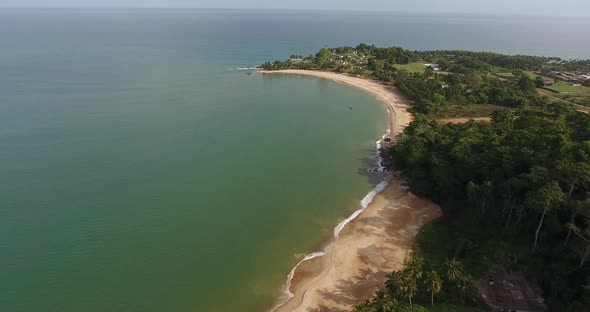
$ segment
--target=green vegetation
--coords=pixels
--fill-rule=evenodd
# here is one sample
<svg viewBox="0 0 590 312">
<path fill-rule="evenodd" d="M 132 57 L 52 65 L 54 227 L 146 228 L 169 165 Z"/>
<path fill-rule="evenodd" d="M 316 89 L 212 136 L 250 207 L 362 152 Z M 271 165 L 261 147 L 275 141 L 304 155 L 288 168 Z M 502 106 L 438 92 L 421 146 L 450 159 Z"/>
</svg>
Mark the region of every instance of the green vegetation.
<svg viewBox="0 0 590 312">
<path fill-rule="evenodd" d="M 590 117 L 558 105 L 551 105 L 544 111 L 495 112 L 491 123 L 473 122 L 457 125 L 440 125 L 426 116 L 419 116 L 406 130 L 392 150 L 396 163 L 409 176 L 411 190 L 418 195 L 431 198 L 442 204 L 445 217 L 423 229 L 417 243 L 419 252 L 428 260 L 438 264 L 452 256 L 462 261 L 470 274 L 478 277 L 491 263 L 498 263 L 524 271 L 537 280 L 544 289 L 547 302 L 555 310 L 580 311 L 579 307 L 590 306 L 590 267 L 588 263 L 590 245 Z"/>
<path fill-rule="evenodd" d="M 385 285 L 385 290 L 380 290 L 370 299 L 356 306 L 354 312 L 399 311 L 459 311 L 463 310 L 468 311 L 465 306 L 466 301 L 472 306 L 486 308 L 472 283 L 472 277 L 465 272 L 463 264 L 454 258 L 434 267 L 417 254 L 413 254 L 404 261 L 404 270 L 388 273 Z"/>
<path fill-rule="evenodd" d="M 558 84 L 552 86 L 548 86 L 547 88 L 561 93 L 571 93 L 586 94 L 590 96 L 590 87 L 581 85 L 579 86 L 574 86 L 571 84 L 560 82 L 562 83 L 556 83 Z"/>
<path fill-rule="evenodd" d="M 582 85 L 578 86 L 573 86 L 572 84 L 563 82 L 559 82 L 554 85 L 550 86 L 546 86 L 538 92 L 543 93 L 567 103 L 571 103 L 590 107 L 590 87 Z M 547 94 L 545 90 L 551 91 L 551 94 Z"/>
<path fill-rule="evenodd" d="M 496 68 L 490 73 L 493 75 L 501 79 L 512 80 L 516 79 L 521 74 L 527 75 L 534 80 L 537 88 L 543 88 L 554 93 L 550 95 L 566 102 L 587 106 L 590 106 L 590 88 L 589 81 L 583 82 L 576 82 L 577 86 L 574 86 L 572 82 L 561 81 L 558 79 L 542 75 L 539 75 L 530 71 L 519 71 L 519 70 L 512 72 L 502 68 Z M 544 81 L 550 81 L 555 83 L 547 85 Z M 586 83 L 588 85 L 583 85 L 582 83 Z"/>
<path fill-rule="evenodd" d="M 554 86 L 545 86 L 550 74 L 556 71 L 590 71 L 590 60 L 565 61 L 558 58 L 461 51 L 408 51 L 397 47 L 381 48 L 362 44 L 354 48 L 322 49 L 318 54 L 296 64 L 290 61 L 263 64 L 262 68 L 270 70 L 288 68 L 327 70 L 363 76 L 394 85 L 413 100 L 414 121 L 407 127 L 390 151 L 396 167 L 408 177 L 411 191 L 440 203 L 445 216 L 424 227 L 417 238 L 414 254 L 407 259 L 403 270 L 389 274 L 383 291 L 356 307 L 355 311 L 464 311 L 483 310 L 483 303 L 472 283 L 494 263 L 521 271 L 543 288 L 546 303 L 555 311 L 587 311 L 590 306 L 590 164 L 590 116 L 554 100 L 590 103 L 590 88 L 567 86 L 560 82 Z M 435 120 L 442 117 L 487 117 L 491 117 L 491 122 L 469 122 L 462 124 L 440 124 Z M 421 63 L 437 64 L 446 73 L 419 67 Z"/>
<path fill-rule="evenodd" d="M 549 80 L 553 81 L 555 79 L 541 75 L 536 74 L 530 71 L 523 71 L 519 70 L 507 71 L 507 69 L 501 68 L 496 68 L 490 72 L 492 74 L 499 77 L 509 79 L 513 79 L 518 77 L 523 74 L 527 75 L 530 78 L 534 80 L 538 78 L 536 77 L 541 77 L 542 81 Z"/>
<path fill-rule="evenodd" d="M 566 101 L 577 104 L 590 107 L 590 95 L 589 95 L 568 94 L 564 95 L 558 95 L 558 97 Z"/>
<path fill-rule="evenodd" d="M 459 51 L 409 51 L 398 47 L 382 48 L 361 44 L 356 47 L 325 48 L 301 60 L 301 56 L 293 56 L 287 61 L 268 62 L 260 66 L 266 70 L 295 69 L 326 70 L 377 79 L 395 85 L 415 101 L 414 112 L 443 117 L 485 117 L 491 114 L 490 105 L 495 105 L 497 109 L 515 109 L 519 108 L 542 109 L 549 103 L 548 98 L 535 92 L 535 87 L 544 87 L 545 80 L 553 80 L 546 76 L 533 73 L 567 69 L 590 70 L 590 63 L 582 61 L 566 61 L 556 58 L 533 56 L 511 56 L 494 53 Z M 423 64 L 436 64 L 436 72 Z M 575 98 L 572 102 L 579 103 L 585 102 Z"/>
<path fill-rule="evenodd" d="M 406 64 L 393 64 L 391 65 L 399 70 L 404 70 L 408 72 L 409 73 L 423 73 L 426 71 L 427 67 L 422 63 L 410 63 Z"/>
<path fill-rule="evenodd" d="M 490 104 L 471 104 L 461 105 L 449 104 L 439 109 L 436 115 L 437 118 L 451 118 L 459 116 L 461 117 L 468 118 L 489 117 L 494 112 L 498 110 L 510 110 L 512 111 L 516 109 Z"/>
</svg>

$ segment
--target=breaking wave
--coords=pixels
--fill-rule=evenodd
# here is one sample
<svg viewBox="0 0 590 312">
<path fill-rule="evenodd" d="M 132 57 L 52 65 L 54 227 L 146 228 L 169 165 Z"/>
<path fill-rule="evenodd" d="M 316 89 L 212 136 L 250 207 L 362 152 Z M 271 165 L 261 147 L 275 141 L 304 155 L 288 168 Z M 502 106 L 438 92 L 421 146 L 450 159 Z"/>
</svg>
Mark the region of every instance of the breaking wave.
<svg viewBox="0 0 590 312">
<path fill-rule="evenodd" d="M 385 189 L 389 183 L 389 176 L 387 176 L 370 191 L 360 202 L 361 208 L 352 213 L 350 216 L 342 221 L 334 228 L 333 233 L 334 238 L 338 238 L 340 233 L 345 227 L 349 223 L 361 214 L 369 205 L 373 200 L 375 196 L 385 190 Z M 304 262 L 315 258 L 324 256 L 329 249 L 329 246 L 322 251 L 310 253 L 297 263 L 289 273 L 287 277 L 287 280 L 283 288 L 286 299 L 274 307 L 270 311 L 272 312 L 286 304 L 294 295 L 290 290 L 293 278 L 297 268 Z M 376 147 L 377 159 L 376 163 L 377 167 L 376 172 L 387 172 L 383 165 L 383 160 L 381 156 L 381 149 L 383 140 L 391 134 L 391 129 L 387 129 L 387 130 L 380 140 L 376 141 Z"/>
</svg>

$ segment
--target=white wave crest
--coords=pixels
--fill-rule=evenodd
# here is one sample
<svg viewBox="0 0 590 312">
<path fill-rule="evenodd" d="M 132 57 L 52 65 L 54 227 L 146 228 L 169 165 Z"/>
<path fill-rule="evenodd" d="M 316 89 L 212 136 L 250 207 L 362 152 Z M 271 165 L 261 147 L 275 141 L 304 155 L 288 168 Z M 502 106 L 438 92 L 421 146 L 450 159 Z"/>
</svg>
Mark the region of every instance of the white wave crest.
<svg viewBox="0 0 590 312">
<path fill-rule="evenodd" d="M 386 133 L 384 134 L 380 140 L 376 141 L 377 164 L 377 172 L 385 172 L 386 170 L 384 166 L 383 165 L 383 160 L 381 156 L 381 152 L 382 144 L 383 140 L 388 137 L 391 133 L 391 129 L 387 129 Z"/>
<path fill-rule="evenodd" d="M 389 177 L 387 177 L 375 186 L 360 202 L 361 208 L 357 210 L 348 217 L 339 223 L 334 229 L 333 234 L 334 238 L 338 238 L 340 233 L 346 225 L 360 215 L 369 205 L 373 200 L 375 196 L 385 190 L 385 189 L 389 183 Z M 283 290 L 287 298 L 270 310 L 272 312 L 286 304 L 294 295 L 290 290 L 296 269 L 305 261 L 324 256 L 329 249 L 329 246 L 322 251 L 310 253 L 297 263 L 289 273 L 285 284 Z M 382 146 L 382 141 L 391 134 L 391 129 L 387 129 L 387 130 L 380 140 L 376 141 L 377 163 L 377 171 L 382 173 L 386 171 L 383 165 L 383 161 L 381 157 L 380 150 Z"/>
<path fill-rule="evenodd" d="M 319 252 L 314 252 L 305 256 L 304 258 L 295 265 L 288 275 L 287 280 L 286 282 L 283 290 L 287 297 L 283 302 L 277 305 L 270 310 L 270 311 L 274 311 L 282 306 L 287 303 L 290 299 L 294 297 L 294 295 L 290 290 L 292 282 L 296 269 L 305 261 L 313 259 L 319 257 L 326 255 L 326 251 L 321 251 Z"/>
<path fill-rule="evenodd" d="M 338 238 L 340 233 L 345 226 L 363 212 L 373 200 L 375 196 L 381 192 L 386 188 L 389 183 L 390 182 L 386 179 L 375 186 L 361 201 L 361 208 L 357 210 L 347 218 L 340 222 L 335 228 L 333 234 L 335 238 Z"/>
</svg>

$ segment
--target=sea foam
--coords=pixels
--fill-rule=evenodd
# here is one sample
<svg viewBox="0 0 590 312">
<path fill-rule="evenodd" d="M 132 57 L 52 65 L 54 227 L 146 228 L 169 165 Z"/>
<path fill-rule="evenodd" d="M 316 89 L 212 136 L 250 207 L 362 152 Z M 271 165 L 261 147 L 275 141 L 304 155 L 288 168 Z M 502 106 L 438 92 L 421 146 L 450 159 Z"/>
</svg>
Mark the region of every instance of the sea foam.
<svg viewBox="0 0 590 312">
<path fill-rule="evenodd" d="M 284 290 L 285 295 L 286 294 L 287 298 L 281 303 L 272 308 L 270 311 L 274 311 L 282 306 L 288 302 L 288 300 L 294 297 L 294 295 L 290 290 L 292 282 L 296 269 L 305 261 L 313 259 L 319 257 L 324 256 L 326 253 L 327 249 L 323 250 L 325 251 L 315 252 L 307 255 L 300 261 L 295 265 L 288 275 L 286 285 L 285 283 Z"/>
<path fill-rule="evenodd" d="M 342 221 L 334 228 L 333 233 L 334 238 L 338 238 L 340 233 L 345 227 L 350 222 L 360 215 L 369 205 L 373 200 L 375 196 L 385 190 L 385 189 L 389 183 L 389 175 L 384 180 L 377 184 L 360 202 L 361 208 L 352 213 L 350 216 Z M 274 307 L 270 311 L 272 312 L 286 304 L 294 295 L 290 290 L 295 272 L 300 265 L 304 262 L 315 258 L 324 256 L 329 249 L 329 246 L 322 251 L 314 252 L 307 255 L 292 268 L 287 277 L 287 280 L 283 288 L 286 299 Z M 387 172 L 383 165 L 383 160 L 381 156 L 381 149 L 383 140 L 391 134 L 391 129 L 387 129 L 387 130 L 380 140 L 376 141 L 376 147 L 377 159 L 376 163 L 378 172 Z"/>
</svg>

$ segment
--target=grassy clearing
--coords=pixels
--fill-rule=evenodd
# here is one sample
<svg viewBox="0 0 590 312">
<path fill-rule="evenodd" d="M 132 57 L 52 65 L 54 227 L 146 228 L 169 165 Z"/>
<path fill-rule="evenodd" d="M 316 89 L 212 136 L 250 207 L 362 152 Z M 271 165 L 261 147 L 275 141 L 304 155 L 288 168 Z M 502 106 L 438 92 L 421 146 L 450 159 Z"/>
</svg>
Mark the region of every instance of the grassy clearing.
<svg viewBox="0 0 590 312">
<path fill-rule="evenodd" d="M 512 72 L 508 72 L 507 69 L 500 68 L 496 68 L 496 69 L 492 71 L 492 74 L 498 77 L 504 78 L 507 79 L 515 79 L 516 77 Z M 524 73 L 528 75 L 531 79 L 535 80 L 537 76 L 541 76 L 544 80 L 549 80 L 554 81 L 554 79 L 552 78 L 540 75 L 534 73 L 529 71 L 525 71 Z"/>
<path fill-rule="evenodd" d="M 584 86 L 572 86 L 570 83 L 560 82 L 553 86 L 548 86 L 544 88 L 554 91 L 558 93 L 548 94 L 551 93 L 544 90 L 539 89 L 539 93 L 543 94 L 562 101 L 568 103 L 581 105 L 589 107 L 590 105 L 590 87 Z"/>
<path fill-rule="evenodd" d="M 584 86 L 572 86 L 571 84 L 562 82 L 552 86 L 547 86 L 547 88 L 561 93 L 569 93 L 584 94 L 590 96 L 590 87 Z"/>
<path fill-rule="evenodd" d="M 569 94 L 565 95 L 557 95 L 558 97 L 562 99 L 573 103 L 590 107 L 590 95 L 576 95 Z"/>
<path fill-rule="evenodd" d="M 408 64 L 395 64 L 394 66 L 399 70 L 403 69 L 410 73 L 422 73 L 426 70 L 426 66 L 424 64 L 418 63 L 410 63 Z"/>
<path fill-rule="evenodd" d="M 563 103 L 573 105 L 575 108 L 577 110 L 584 113 L 590 113 L 590 96 L 585 95 L 573 94 L 564 94 L 556 93 L 542 89 L 537 89 L 537 92 L 542 95 L 546 96 L 553 100 Z"/>
<path fill-rule="evenodd" d="M 493 75 L 498 76 L 504 78 L 510 79 L 515 77 L 513 73 L 509 72 L 494 72 Z"/>
</svg>

